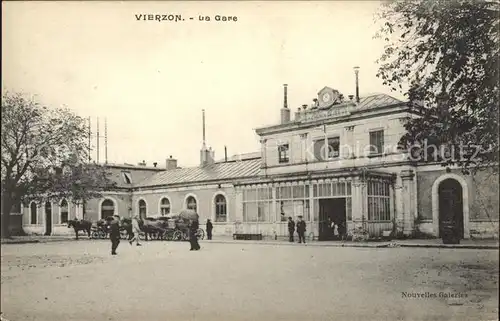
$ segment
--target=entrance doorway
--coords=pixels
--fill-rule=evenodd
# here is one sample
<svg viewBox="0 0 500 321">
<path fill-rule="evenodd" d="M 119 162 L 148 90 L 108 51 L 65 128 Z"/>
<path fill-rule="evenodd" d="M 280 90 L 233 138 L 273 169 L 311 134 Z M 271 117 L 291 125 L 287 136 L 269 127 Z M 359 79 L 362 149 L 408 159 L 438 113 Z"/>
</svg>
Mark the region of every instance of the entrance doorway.
<svg viewBox="0 0 500 321">
<path fill-rule="evenodd" d="M 346 198 L 332 198 L 330 199 L 319 199 L 319 231 L 318 240 L 322 241 L 334 239 L 333 231 L 331 227 L 331 222 L 335 222 L 338 226 L 342 226 L 347 227 L 346 218 Z"/>
<path fill-rule="evenodd" d="M 45 234 L 46 236 L 50 236 L 52 232 L 52 206 L 50 202 L 46 202 L 45 205 Z"/>
<path fill-rule="evenodd" d="M 439 198 L 439 231 L 440 235 L 443 235 L 443 226 L 452 226 L 460 238 L 464 238 L 464 226 L 463 203 L 462 186 L 457 180 L 449 178 L 440 183 L 438 192 Z"/>
</svg>

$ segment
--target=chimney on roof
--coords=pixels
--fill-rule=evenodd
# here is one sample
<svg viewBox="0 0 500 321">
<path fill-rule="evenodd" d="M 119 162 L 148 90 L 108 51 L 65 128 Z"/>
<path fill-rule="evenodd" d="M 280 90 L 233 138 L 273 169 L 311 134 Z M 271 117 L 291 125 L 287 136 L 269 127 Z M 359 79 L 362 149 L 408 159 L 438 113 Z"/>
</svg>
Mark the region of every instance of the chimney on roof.
<svg viewBox="0 0 500 321">
<path fill-rule="evenodd" d="M 224 146 L 225 158 L 225 162 L 229 161 L 228 160 L 227 151 L 227 146 Z"/>
<path fill-rule="evenodd" d="M 355 75 L 356 93 L 356 103 L 358 103 L 360 102 L 359 91 L 359 71 L 360 67 L 358 66 L 356 66 L 352 69 L 354 69 Z"/>
<path fill-rule="evenodd" d="M 176 169 L 177 167 L 177 160 L 172 158 L 171 154 L 167 160 L 166 158 L 166 169 L 169 170 Z"/>
<path fill-rule="evenodd" d="M 155 163 L 154 161 L 153 165 L 156 169 L 158 163 L 156 161 Z"/>
<path fill-rule="evenodd" d="M 290 122 L 290 109 L 288 108 L 287 97 L 287 84 L 284 84 L 284 99 L 283 108 L 281 108 L 281 124 L 285 124 Z"/>
</svg>

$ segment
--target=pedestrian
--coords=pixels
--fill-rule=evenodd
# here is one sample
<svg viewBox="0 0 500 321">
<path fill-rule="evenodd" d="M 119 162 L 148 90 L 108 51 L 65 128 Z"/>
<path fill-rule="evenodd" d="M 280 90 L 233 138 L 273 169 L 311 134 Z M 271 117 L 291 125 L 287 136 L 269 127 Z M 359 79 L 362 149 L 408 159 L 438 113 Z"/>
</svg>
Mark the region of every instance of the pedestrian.
<svg viewBox="0 0 500 321">
<path fill-rule="evenodd" d="M 333 232 L 334 238 L 336 241 L 339 237 L 338 225 L 334 222 L 333 225 Z"/>
<path fill-rule="evenodd" d="M 190 220 L 189 229 L 189 234 L 190 244 L 191 246 L 190 251 L 196 250 L 200 250 L 200 246 L 198 242 L 197 233 L 199 226 L 198 220 Z"/>
<path fill-rule="evenodd" d="M 136 242 L 136 246 L 141 246 L 141 244 L 139 242 L 139 236 L 141 231 L 139 221 L 139 217 L 140 216 L 136 215 L 132 218 L 132 237 L 129 241 L 129 242 L 131 246 L 135 240 Z"/>
<path fill-rule="evenodd" d="M 117 255 L 117 254 L 116 250 L 120 242 L 120 218 L 117 214 L 113 216 L 109 217 L 106 219 L 109 225 L 108 226 L 108 230 L 110 231 L 111 249 L 111 254 L 113 255 Z"/>
<path fill-rule="evenodd" d="M 206 227 L 207 235 L 207 239 L 210 240 L 212 239 L 212 236 L 213 224 L 212 224 L 210 219 L 207 219 Z"/>
<path fill-rule="evenodd" d="M 328 233 L 328 240 L 329 240 L 334 238 L 334 226 L 335 224 L 331 217 L 328 217 L 328 231 L 330 231 L 330 233 Z"/>
<path fill-rule="evenodd" d="M 302 216 L 299 216 L 298 218 L 297 227 L 297 231 L 299 238 L 299 243 L 306 243 L 305 240 L 306 225 L 305 221 L 302 220 Z"/>
<path fill-rule="evenodd" d="M 341 240 L 345 240 L 346 238 L 346 225 L 344 224 L 347 224 L 343 221 L 344 222 L 341 222 L 338 228 L 339 235 Z"/>
<path fill-rule="evenodd" d="M 293 217 L 289 217 L 288 220 L 288 224 L 289 238 L 289 242 L 294 242 L 294 241 L 295 223 L 292 218 Z"/>
</svg>

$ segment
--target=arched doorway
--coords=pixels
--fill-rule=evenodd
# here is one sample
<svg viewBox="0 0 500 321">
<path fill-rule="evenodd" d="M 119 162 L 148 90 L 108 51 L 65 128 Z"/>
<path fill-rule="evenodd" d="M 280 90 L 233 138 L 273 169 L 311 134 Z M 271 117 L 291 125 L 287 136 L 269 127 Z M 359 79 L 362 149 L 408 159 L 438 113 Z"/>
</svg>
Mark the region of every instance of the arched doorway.
<svg viewBox="0 0 500 321">
<path fill-rule="evenodd" d="M 113 216 L 115 213 L 115 208 L 114 203 L 113 201 L 109 199 L 106 199 L 102 202 L 101 207 L 101 219 L 105 219 L 110 216 Z"/>
<path fill-rule="evenodd" d="M 146 202 L 142 199 L 140 199 L 138 204 L 139 210 L 139 217 L 142 219 L 147 217 L 147 206 Z"/>
<path fill-rule="evenodd" d="M 463 201 L 462 185 L 456 180 L 452 178 L 449 178 L 442 181 L 439 185 L 438 193 L 439 199 L 439 235 L 443 235 L 442 233 L 444 224 L 450 224 L 454 226 L 455 230 L 460 238 L 464 238 L 464 224 Z"/>
<path fill-rule="evenodd" d="M 52 232 L 52 206 L 51 202 L 46 202 L 45 205 L 45 235 L 50 236 Z"/>
</svg>

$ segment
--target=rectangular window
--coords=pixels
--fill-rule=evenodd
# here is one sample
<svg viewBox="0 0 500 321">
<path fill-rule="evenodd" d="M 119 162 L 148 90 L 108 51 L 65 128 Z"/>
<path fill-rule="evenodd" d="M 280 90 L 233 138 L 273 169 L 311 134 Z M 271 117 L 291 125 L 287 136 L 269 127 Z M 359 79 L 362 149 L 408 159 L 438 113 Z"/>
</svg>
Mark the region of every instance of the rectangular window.
<svg viewBox="0 0 500 321">
<path fill-rule="evenodd" d="M 340 137 L 330 137 L 326 139 L 327 146 L 325 146 L 325 138 L 318 139 L 314 141 L 314 154 L 316 160 L 326 160 L 338 158 L 340 155 Z"/>
<path fill-rule="evenodd" d="M 368 221 L 388 221 L 391 219 L 390 214 L 390 192 L 389 183 L 381 181 L 368 181 Z"/>
<path fill-rule="evenodd" d="M 283 144 L 278 146 L 279 159 L 279 163 L 285 163 L 289 162 L 289 144 Z"/>
<path fill-rule="evenodd" d="M 382 130 L 378 130 L 376 131 L 371 131 L 370 134 L 370 155 L 378 155 L 383 154 L 384 150 L 384 131 Z"/>
<path fill-rule="evenodd" d="M 286 221 L 288 217 L 293 217 L 294 219 L 298 216 L 302 216 L 304 220 L 309 221 L 310 219 L 310 206 L 308 198 L 309 185 L 298 185 L 296 186 L 283 186 L 277 188 L 276 203 L 276 211 L 278 216 L 277 220 Z"/>
<path fill-rule="evenodd" d="M 338 137 L 331 137 L 333 138 L 328 138 L 328 159 L 332 159 L 337 158 L 340 156 L 340 138 Z"/>
<path fill-rule="evenodd" d="M 272 215 L 272 188 L 265 187 L 261 188 L 251 188 L 243 191 L 243 222 L 267 222 L 271 220 Z"/>
</svg>

